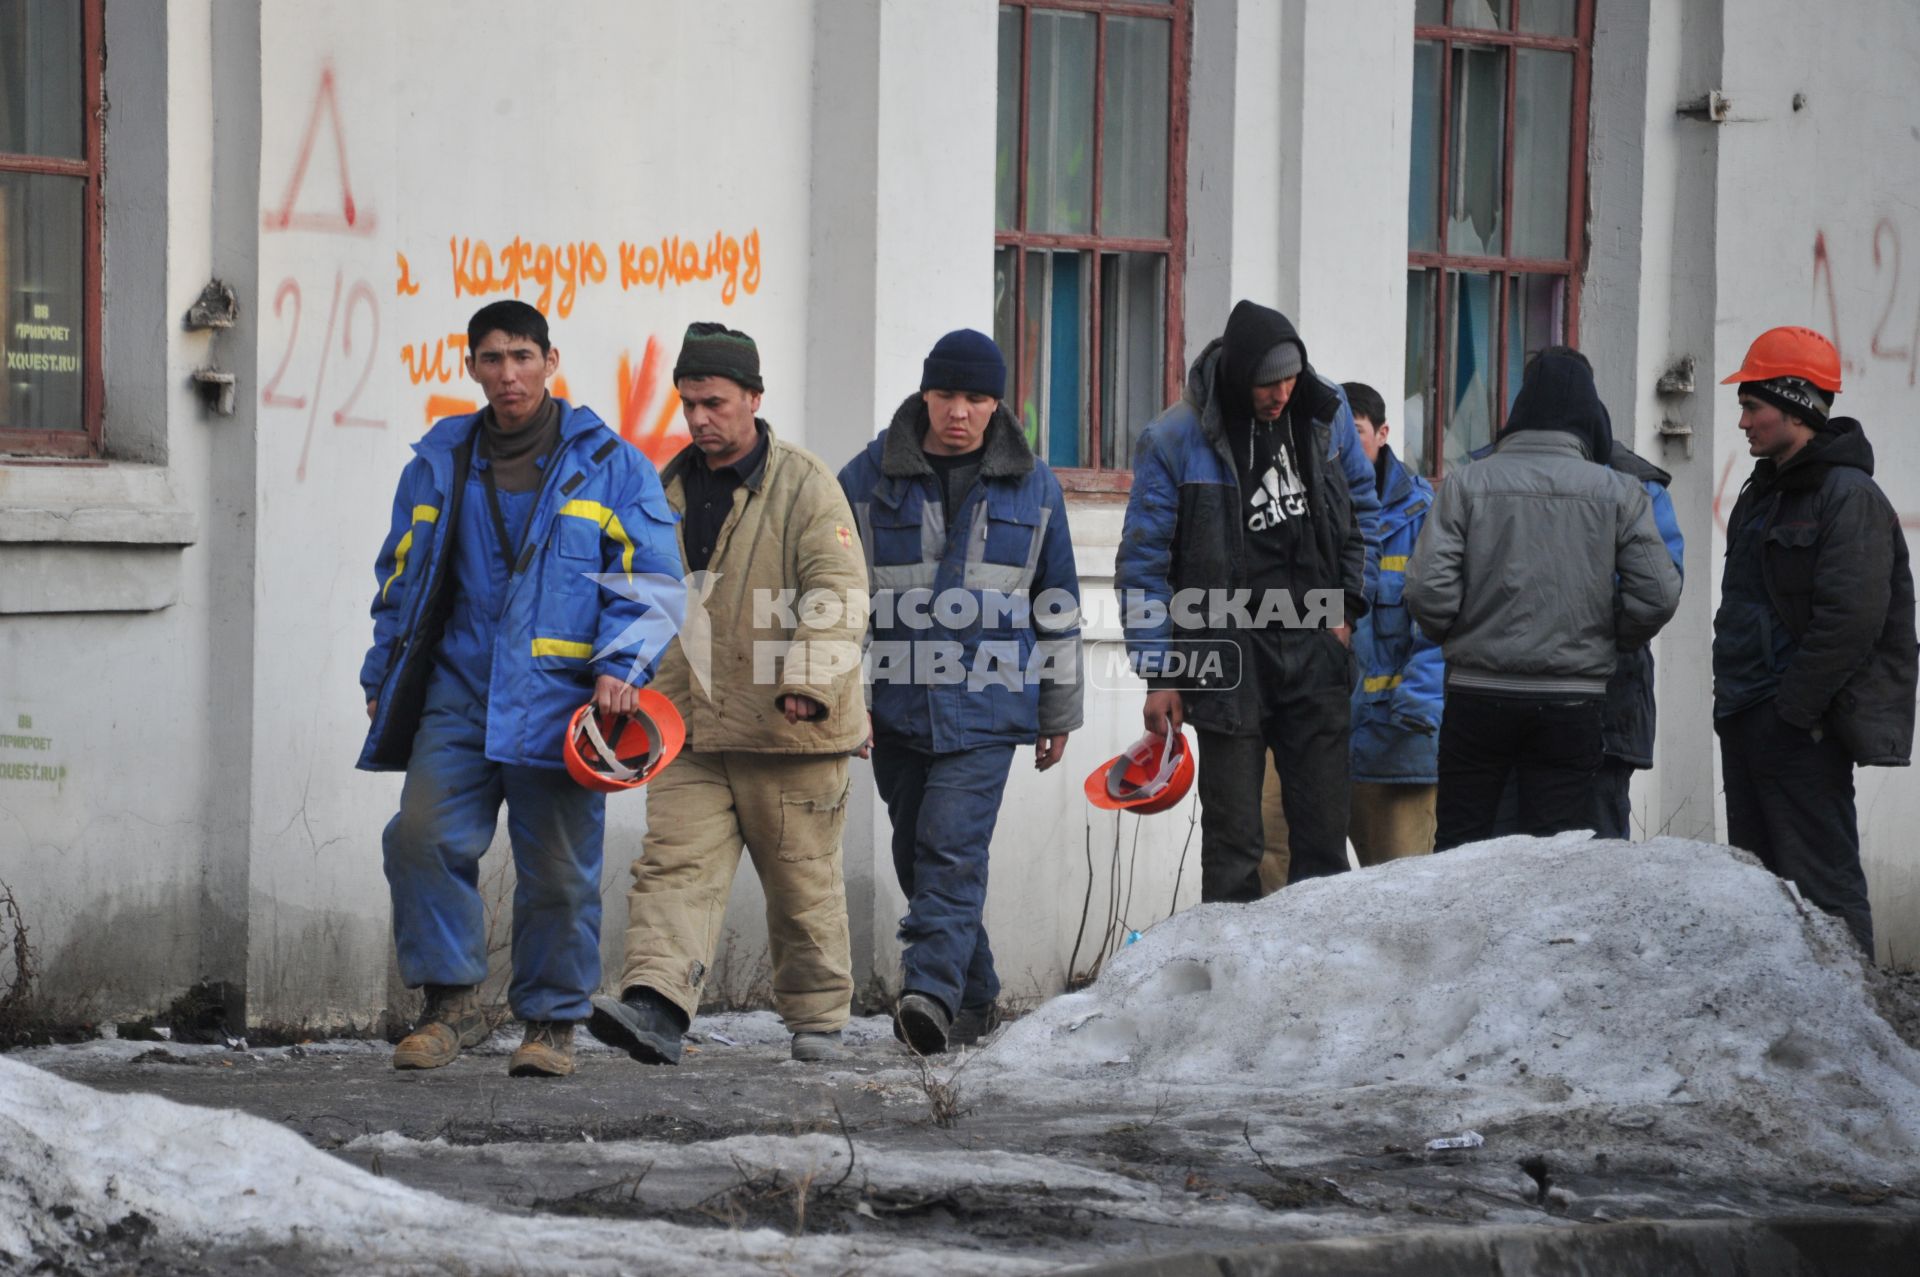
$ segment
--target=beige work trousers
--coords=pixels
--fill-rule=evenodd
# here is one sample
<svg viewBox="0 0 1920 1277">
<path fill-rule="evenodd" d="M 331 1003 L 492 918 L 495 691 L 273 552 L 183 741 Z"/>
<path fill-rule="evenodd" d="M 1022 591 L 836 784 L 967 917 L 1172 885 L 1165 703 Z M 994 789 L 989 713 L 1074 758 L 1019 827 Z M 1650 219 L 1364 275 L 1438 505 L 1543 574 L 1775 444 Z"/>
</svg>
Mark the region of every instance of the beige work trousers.
<svg viewBox="0 0 1920 1277">
<path fill-rule="evenodd" d="M 1437 785 L 1427 784 L 1391 784 L 1354 781 L 1350 788 L 1350 813 L 1349 836 L 1361 866 L 1374 866 L 1393 859 L 1431 853 L 1435 845 Z"/>
<path fill-rule="evenodd" d="M 656 990 L 693 1017 L 719 941 L 725 909 L 743 844 L 751 856 L 765 895 L 774 1005 L 791 1033 L 841 1030 L 849 1017 L 853 988 L 841 842 L 849 786 L 847 757 L 685 751 L 648 786 L 648 828 L 641 857 L 633 863 L 621 990 L 638 984 Z"/>
<path fill-rule="evenodd" d="M 1437 786 L 1353 782 L 1350 788 L 1349 840 L 1363 868 L 1397 858 L 1433 852 L 1435 842 Z M 1281 783 L 1269 756 L 1262 802 L 1265 851 L 1259 872 L 1263 897 L 1286 885 L 1290 863 L 1289 833 L 1281 798 Z"/>
</svg>

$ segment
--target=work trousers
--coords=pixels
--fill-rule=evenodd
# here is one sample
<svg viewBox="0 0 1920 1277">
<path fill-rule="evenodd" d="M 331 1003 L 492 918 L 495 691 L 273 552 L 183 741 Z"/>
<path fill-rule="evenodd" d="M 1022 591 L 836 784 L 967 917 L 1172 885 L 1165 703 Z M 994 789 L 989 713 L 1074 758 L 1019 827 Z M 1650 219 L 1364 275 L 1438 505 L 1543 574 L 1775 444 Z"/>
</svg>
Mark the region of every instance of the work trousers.
<svg viewBox="0 0 1920 1277">
<path fill-rule="evenodd" d="M 1875 950 L 1866 882 L 1860 860 L 1852 758 L 1830 735 L 1821 740 L 1782 721 L 1770 699 L 1714 722 L 1721 746 L 1729 843 L 1755 854 L 1770 871 L 1793 882 L 1805 899 L 1842 919 L 1869 957 Z"/>
<path fill-rule="evenodd" d="M 486 706 L 441 671 L 434 677 L 413 746 L 398 811 L 383 832 L 384 867 L 390 887 L 398 966 L 405 985 L 478 985 L 487 975 L 488 925 L 479 880 L 479 864 L 497 829 L 499 807 L 505 801 L 516 877 L 512 906 L 510 1008 L 522 1020 L 581 1021 L 590 1015 L 589 998 L 599 984 L 600 881 L 604 827 L 604 795 L 580 788 L 563 769 L 499 764 L 485 757 Z"/>
<path fill-rule="evenodd" d="M 1630 793 L 1631 778 L 1636 768 L 1630 763 L 1612 756 L 1604 756 L 1595 778 L 1592 794 L 1590 824 L 1597 838 L 1632 840 Z M 1515 779 L 1511 776 L 1503 791 L 1492 836 L 1496 837 L 1525 832 L 1519 819 L 1518 787 Z"/>
<path fill-rule="evenodd" d="M 1440 731 L 1436 850 L 1444 850 L 1495 836 L 1503 790 L 1512 778 L 1517 790 L 1519 832 L 1539 836 L 1592 827 L 1593 787 L 1602 762 L 1602 698 L 1550 699 L 1489 695 L 1449 687 Z"/>
<path fill-rule="evenodd" d="M 881 736 L 873 750 L 874 780 L 891 817 L 893 866 L 909 907 L 900 924 L 904 990 L 935 997 L 950 1013 L 992 1005 L 1001 990 L 983 917 L 987 885 L 989 848 L 1015 749 L 1010 745 L 991 745 L 945 754 L 930 754 Z"/>
<path fill-rule="evenodd" d="M 1355 782 L 1350 787 L 1349 837 L 1360 865 L 1373 866 L 1394 859 L 1430 853 L 1434 847 L 1436 835 L 1437 786 L 1432 784 L 1399 784 Z"/>
<path fill-rule="evenodd" d="M 655 990 L 693 1018 L 717 947 L 730 891 L 744 845 L 764 889 L 774 1005 L 791 1033 L 841 1030 L 849 1016 L 853 988 L 841 842 L 849 787 L 847 757 L 684 751 L 648 785 L 647 829 L 640 858 L 633 862 L 621 990 L 638 985 Z"/>
</svg>

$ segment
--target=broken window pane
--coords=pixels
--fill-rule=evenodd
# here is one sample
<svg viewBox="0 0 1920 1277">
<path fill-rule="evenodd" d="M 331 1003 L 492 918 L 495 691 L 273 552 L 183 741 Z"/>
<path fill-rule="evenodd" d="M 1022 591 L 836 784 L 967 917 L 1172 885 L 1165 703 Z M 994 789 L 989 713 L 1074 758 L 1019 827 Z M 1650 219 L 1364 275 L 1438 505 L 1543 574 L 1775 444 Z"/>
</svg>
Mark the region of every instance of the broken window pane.
<svg viewBox="0 0 1920 1277">
<path fill-rule="evenodd" d="M 1453 60 L 1448 252 L 1496 257 L 1503 253 L 1502 217 L 1503 142 L 1505 113 L 1506 50 L 1471 46 L 1455 46 Z"/>
</svg>

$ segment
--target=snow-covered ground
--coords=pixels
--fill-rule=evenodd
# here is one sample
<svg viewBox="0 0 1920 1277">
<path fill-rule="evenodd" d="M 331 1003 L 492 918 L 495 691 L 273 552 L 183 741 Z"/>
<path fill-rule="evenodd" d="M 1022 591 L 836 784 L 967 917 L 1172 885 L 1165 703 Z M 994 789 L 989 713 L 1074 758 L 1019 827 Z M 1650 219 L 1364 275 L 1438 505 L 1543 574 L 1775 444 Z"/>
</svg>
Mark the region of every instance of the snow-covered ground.
<svg viewBox="0 0 1920 1277">
<path fill-rule="evenodd" d="M 1299 885 L 1254 906 L 1201 906 L 1157 926 L 1114 958 L 1091 989 L 1058 998 L 943 1068 L 977 1109 L 998 1097 L 1026 1111 L 1101 1122 L 1148 1111 L 1184 1133 L 1240 1129 L 1275 1166 L 1304 1166 L 1326 1156 L 1328 1143 L 1416 1146 L 1472 1128 L 1494 1144 L 1530 1124 L 1626 1164 L 1664 1157 L 1700 1174 L 1809 1183 L 1820 1176 L 1914 1187 L 1920 1179 L 1920 1058 L 1875 1011 L 1864 971 L 1844 931 L 1739 852 L 1674 839 L 1628 844 L 1513 839 Z M 293 1246 L 377 1263 L 380 1270 L 552 1271 L 1025 1272 L 1058 1264 L 1033 1253 L 917 1246 L 895 1235 L 813 1236 L 495 1211 L 425 1193 L 359 1168 L 260 1118 L 93 1090 L 22 1062 L 123 1064 L 154 1044 L 106 1042 L 0 1058 L 0 1257 L 61 1253 L 135 1211 L 153 1221 L 161 1238 L 201 1246 Z M 832 1134 L 752 1135 L 688 1144 L 629 1141 L 462 1147 L 383 1132 L 352 1142 L 346 1157 L 588 1170 L 602 1178 L 651 1173 L 657 1183 L 727 1165 L 779 1168 L 791 1179 L 841 1176 L 851 1145 L 862 1174 L 892 1186 L 1036 1184 L 1099 1200 L 1106 1215 L 1191 1232 L 1196 1247 L 1256 1233 L 1275 1217 L 1242 1196 L 1193 1197 L 1068 1161 L 980 1144 L 908 1153 Z M 778 1048 L 785 1033 L 767 1014 L 701 1020 L 702 1051 Z M 860 1086 L 924 1105 L 905 1061 L 889 1055 L 881 1072 L 860 1075 L 773 1064 L 819 1087 Z M 350 1057 L 386 1048 L 346 1043 L 302 1047 L 308 1055 Z M 885 1035 L 885 1021 L 858 1022 L 857 1042 Z M 1501 1174 L 1525 1180 L 1504 1152 Z"/>
</svg>

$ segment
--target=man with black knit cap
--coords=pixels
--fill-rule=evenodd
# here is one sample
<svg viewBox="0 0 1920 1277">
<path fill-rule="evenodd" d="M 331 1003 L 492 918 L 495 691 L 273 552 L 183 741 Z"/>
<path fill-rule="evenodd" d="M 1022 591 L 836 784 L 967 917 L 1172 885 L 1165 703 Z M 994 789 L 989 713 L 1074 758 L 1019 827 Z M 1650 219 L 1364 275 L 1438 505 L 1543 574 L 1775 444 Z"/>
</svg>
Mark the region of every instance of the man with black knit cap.
<svg viewBox="0 0 1920 1277">
<path fill-rule="evenodd" d="M 1078 581 L 1065 503 L 1055 475 L 1033 453 L 1017 420 L 1003 401 L 1007 367 L 994 341 L 966 328 L 942 336 L 924 361 L 921 389 L 902 403 L 884 431 L 839 474 L 866 549 L 874 609 L 870 658 L 874 777 L 891 819 L 893 863 L 909 909 L 901 923 L 903 990 L 895 1011 L 895 1035 L 923 1056 L 973 1042 L 994 1025 L 999 982 L 983 920 L 990 844 L 1015 748 L 1032 743 L 1038 771 L 1059 762 L 1069 733 L 1082 724 Z"/>
<path fill-rule="evenodd" d="M 1350 627 L 1367 608 L 1367 547 L 1353 489 L 1334 455 L 1354 427 L 1340 387 L 1315 373 L 1292 322 L 1275 310 L 1242 300 L 1190 371 L 1185 398 L 1150 423 L 1136 447 L 1134 477 L 1115 574 L 1130 656 L 1150 687 L 1143 715 L 1149 733 L 1164 734 L 1189 721 L 1198 729 L 1203 901 L 1258 900 L 1264 843 L 1260 803 L 1269 750 L 1280 779 L 1289 834 L 1291 882 L 1346 869 L 1350 696 L 1356 670 L 1349 651 Z M 1350 447 L 1364 478 L 1367 467 L 1355 436 Z M 1378 499 L 1369 481 L 1363 499 L 1377 513 Z"/>
<path fill-rule="evenodd" d="M 621 998 L 595 997 L 589 1031 L 643 1063 L 678 1064 L 684 1031 L 698 1008 L 743 846 L 751 856 L 765 896 L 774 1005 L 791 1034 L 792 1058 L 810 1062 L 845 1058 L 842 1036 L 853 992 L 841 840 L 848 790 L 848 756 L 867 740 L 867 723 L 859 682 L 859 637 L 865 625 L 864 566 L 847 505 L 829 469 L 813 455 L 779 438 L 757 415 L 764 387 L 754 339 L 713 322 L 690 325 L 673 373 L 692 441 L 661 472 L 666 501 L 680 516 L 680 550 L 699 604 L 662 662 L 654 687 L 670 699 L 686 724 L 685 746 L 676 761 L 648 785 L 648 826 L 642 855 L 633 862 Z"/>
<path fill-rule="evenodd" d="M 1755 853 L 1769 869 L 1795 883 L 1804 897 L 1843 920 L 1869 958 L 1874 953 L 1871 914 L 1860 860 L 1853 766 L 1905 766 L 1910 760 L 1915 714 L 1916 663 L 1915 602 L 1907 546 L 1898 515 L 1873 479 L 1874 454 L 1857 419 L 1829 416 L 1841 383 L 1841 359 L 1830 341 L 1810 329 L 1784 326 L 1761 334 L 1727 384 L 1738 384 L 1741 428 L 1757 461 L 1733 508 L 1713 649 L 1715 729 L 1720 736 L 1729 843 Z"/>
<path fill-rule="evenodd" d="M 1439 741 L 1436 851 L 1492 837 L 1507 780 L 1515 780 L 1522 829 L 1537 836 L 1591 826 L 1592 789 L 1602 764 L 1604 696 L 1621 648 L 1647 643 L 1677 610 L 1681 579 L 1655 525 L 1646 491 L 1610 467 L 1611 425 L 1586 360 L 1575 352 L 1547 350 L 1530 363 L 1494 453 L 1445 479 L 1409 566 L 1405 598 L 1413 618 L 1444 651 L 1446 691 Z"/>
</svg>

